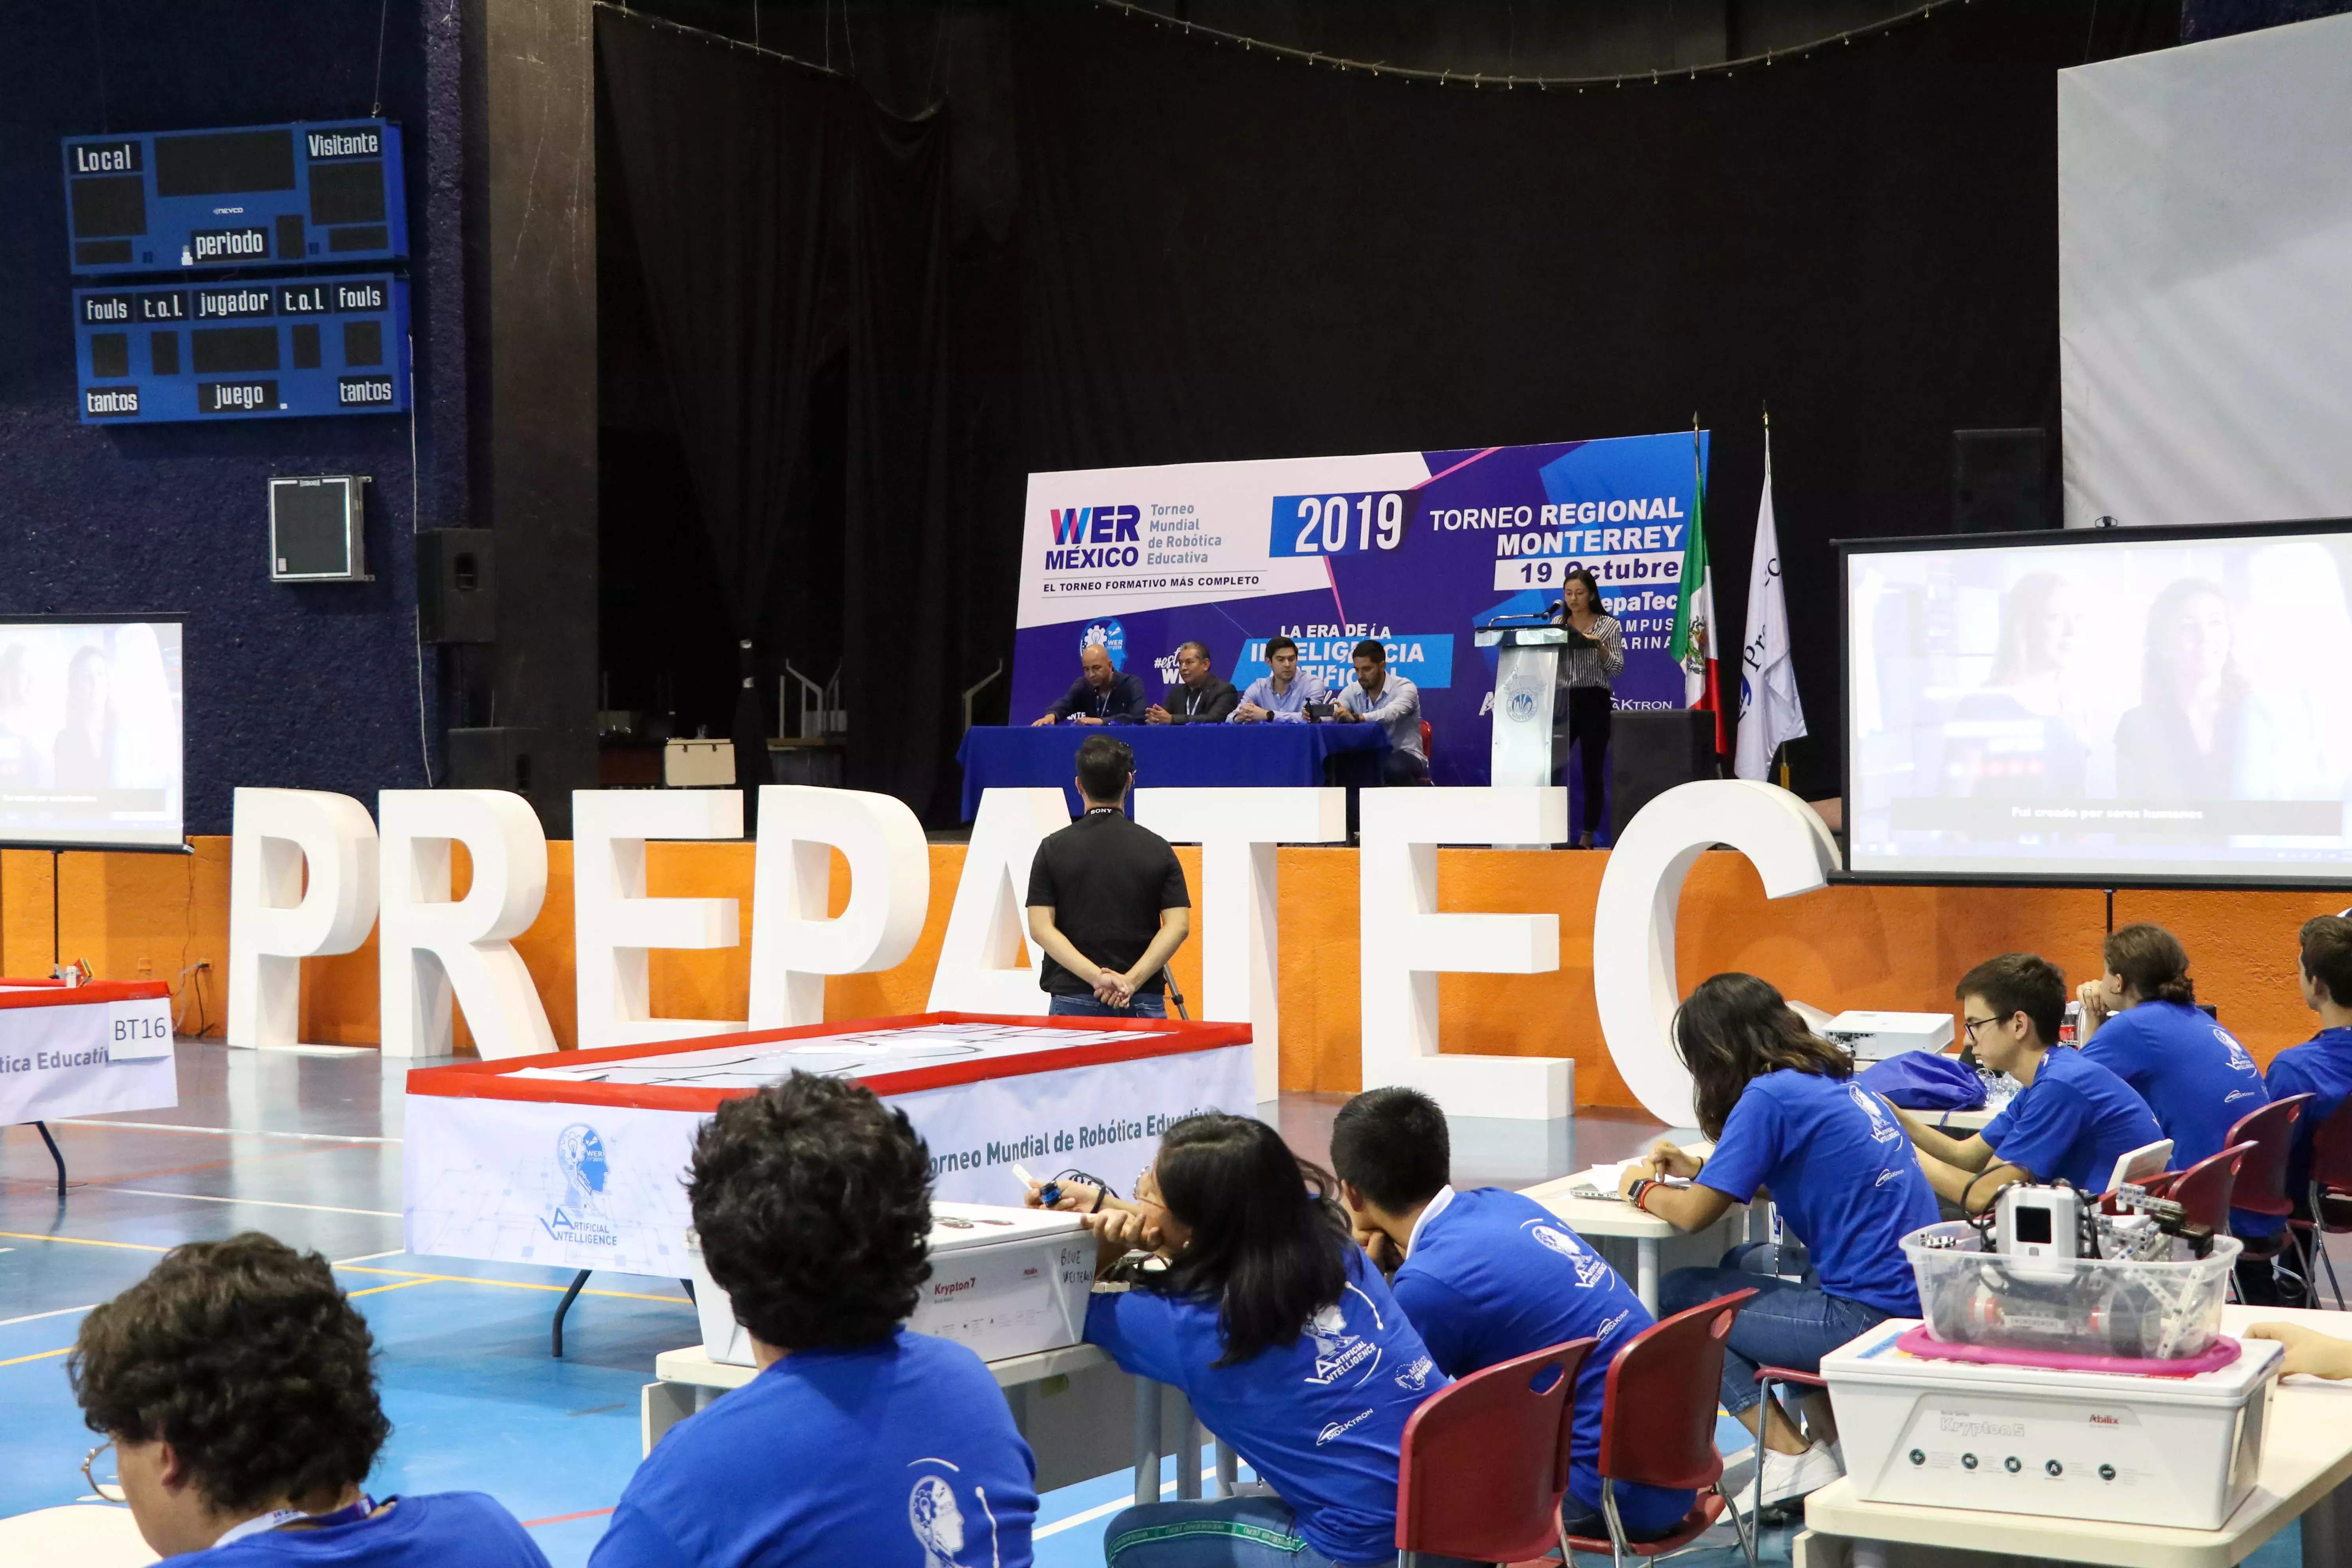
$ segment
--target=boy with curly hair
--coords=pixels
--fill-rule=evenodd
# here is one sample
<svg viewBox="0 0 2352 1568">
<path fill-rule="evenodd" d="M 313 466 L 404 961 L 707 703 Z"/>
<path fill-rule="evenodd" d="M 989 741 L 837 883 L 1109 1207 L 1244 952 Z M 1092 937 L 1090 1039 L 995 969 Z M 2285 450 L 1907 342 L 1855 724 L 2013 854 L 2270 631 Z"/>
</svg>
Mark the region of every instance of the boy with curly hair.
<svg viewBox="0 0 2352 1568">
<path fill-rule="evenodd" d="M 629 1481 L 591 1568 L 696 1568 L 772 1563 L 804 1568 L 1028 1568 L 1035 1506 L 1033 1458 L 991 1373 L 968 1348 L 903 1329 L 929 1277 L 929 1165 L 927 1148 L 905 1117 L 856 1082 L 796 1073 L 783 1082 L 726 1102 L 698 1133 L 689 1173 L 689 1201 L 707 1266 L 750 1335 L 760 1374 L 669 1431 Z"/>
<path fill-rule="evenodd" d="M 506 1509 L 479 1492 L 371 1499 L 361 1489 L 391 1430 L 377 1400 L 371 1330 L 334 1282 L 328 1261 L 257 1232 L 222 1241 L 190 1243 L 169 1251 L 146 1278 L 87 1317 L 67 1366 L 87 1425 L 110 1440 L 90 1456 L 89 1474 L 112 1467 L 142 1538 L 171 1564 L 201 1561 L 206 1568 L 294 1568 L 312 1563 L 347 1568 L 547 1568 L 546 1559 Z"/>
</svg>

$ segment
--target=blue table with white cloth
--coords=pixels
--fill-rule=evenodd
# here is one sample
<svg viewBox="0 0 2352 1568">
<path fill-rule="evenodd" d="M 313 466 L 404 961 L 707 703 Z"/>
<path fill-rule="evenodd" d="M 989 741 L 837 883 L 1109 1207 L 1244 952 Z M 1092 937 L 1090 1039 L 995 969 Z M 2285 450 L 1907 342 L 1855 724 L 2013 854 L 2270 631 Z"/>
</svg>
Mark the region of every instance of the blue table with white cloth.
<svg viewBox="0 0 2352 1568">
<path fill-rule="evenodd" d="M 1074 815 L 1083 809 L 1074 786 L 1076 750 L 1090 734 L 1109 733 L 1133 748 L 1139 787 L 1317 786 L 1326 784 L 1378 784 L 1381 755 L 1390 745 L 1381 725 L 1369 723 L 1255 723 L 1160 725 L 975 727 L 967 731 L 957 756 L 963 769 L 961 818 L 971 821 L 987 787 L 1062 787 Z M 1333 776 L 1327 778 L 1326 762 L 1335 759 Z"/>
</svg>

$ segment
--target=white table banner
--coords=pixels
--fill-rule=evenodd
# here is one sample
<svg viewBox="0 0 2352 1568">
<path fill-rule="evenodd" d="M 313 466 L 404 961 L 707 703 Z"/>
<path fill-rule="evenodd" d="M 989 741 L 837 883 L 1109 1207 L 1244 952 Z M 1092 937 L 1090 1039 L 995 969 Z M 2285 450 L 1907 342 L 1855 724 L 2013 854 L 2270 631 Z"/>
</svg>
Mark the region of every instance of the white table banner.
<svg viewBox="0 0 2352 1568">
<path fill-rule="evenodd" d="M 1015 1162 L 1040 1176 L 1069 1168 L 1087 1170 L 1125 1193 L 1169 1124 L 1199 1110 L 1253 1114 L 1255 1095 L 1247 1027 L 1138 1021 L 1099 1030 L 1090 1021 L 1003 1020 L 930 1014 L 919 1018 L 802 1029 L 420 1070 L 411 1075 L 404 1152 L 404 1241 L 412 1253 L 677 1277 L 688 1273 L 683 1235 L 691 1223 L 684 1180 L 696 1132 L 719 1101 L 800 1068 L 863 1079 L 908 1117 L 929 1147 L 937 1198 L 1018 1204 Z M 499 1079 L 497 1093 L 476 1093 L 488 1068 Z"/>
</svg>

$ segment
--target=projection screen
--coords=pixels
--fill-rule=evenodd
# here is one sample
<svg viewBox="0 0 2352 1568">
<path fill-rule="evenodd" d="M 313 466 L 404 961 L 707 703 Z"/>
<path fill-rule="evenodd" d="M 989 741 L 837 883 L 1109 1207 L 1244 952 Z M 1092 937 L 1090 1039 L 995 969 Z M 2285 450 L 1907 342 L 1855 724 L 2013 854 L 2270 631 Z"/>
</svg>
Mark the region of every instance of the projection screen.
<svg viewBox="0 0 2352 1568">
<path fill-rule="evenodd" d="M 2117 530 L 1846 542 L 1842 547 L 1849 872 L 1856 880 L 2052 882 L 2095 886 L 2190 884 L 2341 885 L 2352 878 L 2347 809 L 2352 799 L 2352 519 L 2210 529 Z"/>
<path fill-rule="evenodd" d="M 2352 508 L 2352 14 L 2116 59 L 2058 73 L 2061 364 L 2066 522 L 2076 527 L 2109 514 L 2125 525 L 2210 524 L 2232 519 L 2343 516 Z"/>
<path fill-rule="evenodd" d="M 0 843 L 13 847 L 169 849 L 183 848 L 183 627 L 177 616 L 0 618 Z"/>
</svg>

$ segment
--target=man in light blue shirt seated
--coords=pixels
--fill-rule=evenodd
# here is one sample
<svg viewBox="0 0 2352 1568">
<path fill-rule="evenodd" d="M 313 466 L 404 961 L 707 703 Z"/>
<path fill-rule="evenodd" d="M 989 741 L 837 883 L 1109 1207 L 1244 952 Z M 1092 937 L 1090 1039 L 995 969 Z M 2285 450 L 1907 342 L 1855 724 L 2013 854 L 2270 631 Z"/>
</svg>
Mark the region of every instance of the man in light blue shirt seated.
<svg viewBox="0 0 2352 1568">
<path fill-rule="evenodd" d="M 1334 700 L 1349 717 L 1380 723 L 1388 732 L 1391 749 L 1382 757 L 1382 784 L 1391 785 L 1425 784 L 1429 771 L 1421 734 L 1421 706 L 1417 688 L 1410 679 L 1388 671 L 1384 645 L 1375 639 L 1366 639 L 1356 644 L 1351 658 L 1358 679 L 1343 686 Z"/>
<path fill-rule="evenodd" d="M 1268 721 L 1292 723 L 1306 721 L 1307 704 L 1324 704 L 1332 700 L 1318 677 L 1311 673 L 1302 676 L 1298 670 L 1298 653 L 1296 642 L 1286 635 L 1268 638 L 1264 651 L 1270 673 L 1253 681 L 1244 693 L 1239 706 L 1228 718 L 1227 722 Z"/>
</svg>

